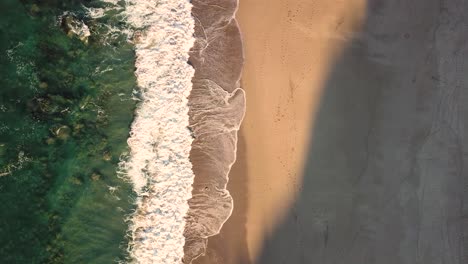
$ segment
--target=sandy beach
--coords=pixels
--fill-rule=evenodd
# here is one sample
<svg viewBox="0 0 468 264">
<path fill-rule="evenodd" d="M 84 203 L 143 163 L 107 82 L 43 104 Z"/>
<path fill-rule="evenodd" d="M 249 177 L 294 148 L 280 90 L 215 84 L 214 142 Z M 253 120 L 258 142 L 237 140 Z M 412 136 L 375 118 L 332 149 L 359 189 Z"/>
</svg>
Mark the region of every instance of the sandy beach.
<svg viewBox="0 0 468 264">
<path fill-rule="evenodd" d="M 463 172 L 468 144 L 464 134 L 468 112 L 462 102 L 468 98 L 466 72 L 468 66 L 464 59 L 467 55 L 466 38 L 462 33 L 468 22 L 462 11 L 467 5 L 466 1 L 456 1 L 442 4 L 438 1 L 376 1 L 241 0 L 237 16 L 244 39 L 245 61 L 241 84 L 247 95 L 247 111 L 239 135 L 237 160 L 231 172 L 228 187 L 234 200 L 234 212 L 219 234 L 209 239 L 207 255 L 197 259 L 196 263 L 254 263 L 387 264 L 442 263 L 459 264 L 468 262 L 467 244 L 468 238 L 466 216 L 468 212 L 467 178 Z"/>
<path fill-rule="evenodd" d="M 303 0 L 275 1 L 241 0 L 238 18 L 245 42 L 246 62 L 242 79 L 242 86 L 247 92 L 247 112 L 241 132 L 245 140 L 246 171 L 248 186 L 248 196 L 246 224 L 247 234 L 246 239 L 251 261 L 256 260 L 265 241 L 274 231 L 296 199 L 302 185 L 304 161 L 325 79 L 334 60 L 349 39 L 355 29 L 360 26 L 360 21 L 364 13 L 363 1 L 311 1 Z M 267 14 L 260 18 L 255 15 L 263 12 Z M 237 177 L 233 172 L 231 178 Z"/>
<path fill-rule="evenodd" d="M 234 200 L 234 213 L 224 226 L 220 234 L 209 239 L 207 255 L 198 259 L 194 263 L 253 263 L 259 256 L 263 243 L 285 216 L 300 190 L 305 152 L 307 148 L 312 124 L 319 101 L 322 87 L 331 63 L 352 35 L 352 31 L 359 27 L 364 11 L 363 0 L 333 3 L 326 1 L 291 0 L 285 1 L 241 0 L 236 17 L 239 22 L 244 41 L 245 63 L 240 86 L 247 92 L 247 112 L 239 134 L 237 159 L 231 171 L 228 186 Z"/>
</svg>

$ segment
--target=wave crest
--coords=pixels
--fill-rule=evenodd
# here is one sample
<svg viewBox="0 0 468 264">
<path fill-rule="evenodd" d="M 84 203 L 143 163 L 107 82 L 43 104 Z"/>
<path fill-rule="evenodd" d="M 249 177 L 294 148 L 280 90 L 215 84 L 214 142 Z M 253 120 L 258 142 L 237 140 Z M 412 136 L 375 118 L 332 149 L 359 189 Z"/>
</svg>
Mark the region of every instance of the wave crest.
<svg viewBox="0 0 468 264">
<path fill-rule="evenodd" d="M 128 159 L 121 164 L 132 183 L 138 196 L 136 202 L 137 208 L 131 219 L 129 228 L 132 238 L 129 247 L 129 253 L 134 263 L 177 263 L 181 261 L 183 254 L 185 218 L 188 207 L 187 201 L 191 196 L 193 177 L 192 166 L 189 160 L 189 154 L 193 138 L 189 130 L 188 99 L 192 86 L 191 80 L 195 70 L 187 64 L 189 51 L 193 44 L 194 21 L 191 15 L 191 4 L 187 1 L 155 0 L 140 1 L 128 0 L 125 13 L 127 22 L 132 26 L 141 30 L 135 43 L 136 61 L 135 65 L 137 80 L 141 95 L 141 101 L 136 111 L 128 143 L 130 150 Z"/>
</svg>

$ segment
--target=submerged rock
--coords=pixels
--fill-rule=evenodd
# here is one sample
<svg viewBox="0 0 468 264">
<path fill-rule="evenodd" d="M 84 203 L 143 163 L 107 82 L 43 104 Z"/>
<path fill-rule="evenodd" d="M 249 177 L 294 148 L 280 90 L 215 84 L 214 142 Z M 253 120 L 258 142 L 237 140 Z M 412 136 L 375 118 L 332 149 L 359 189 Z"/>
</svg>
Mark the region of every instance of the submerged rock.
<svg viewBox="0 0 468 264">
<path fill-rule="evenodd" d="M 39 84 L 39 88 L 44 89 L 44 90 L 48 88 L 48 84 L 46 82 L 42 82 Z"/>
<path fill-rule="evenodd" d="M 100 180 L 101 176 L 100 174 L 94 173 L 91 175 L 91 179 L 94 181 L 96 181 Z"/>
<path fill-rule="evenodd" d="M 61 126 L 55 131 L 56 137 L 62 140 L 66 140 L 70 137 L 71 129 L 67 126 Z"/>
<path fill-rule="evenodd" d="M 74 185 L 82 185 L 83 182 L 78 178 L 76 177 L 71 177 L 70 180 Z"/>
<path fill-rule="evenodd" d="M 76 124 L 73 126 L 73 130 L 74 134 L 77 134 L 81 132 L 84 127 L 84 125 L 82 124 Z"/>
<path fill-rule="evenodd" d="M 0 146 L 0 156 L 3 156 L 5 154 L 6 150 L 6 145 L 3 143 L 1 143 Z"/>
<path fill-rule="evenodd" d="M 31 14 L 35 15 L 36 14 L 40 12 L 40 9 L 37 4 L 33 4 L 32 6 L 31 4 L 30 10 Z"/>
<path fill-rule="evenodd" d="M 85 23 L 81 21 L 77 18 L 70 14 L 67 14 L 61 17 L 61 25 L 62 29 L 66 32 L 68 36 L 73 37 L 71 36 L 75 36 L 77 37 L 86 44 L 88 44 L 88 39 L 90 35 L 90 31 L 88 27 Z"/>
<path fill-rule="evenodd" d="M 55 143 L 55 139 L 51 138 L 48 138 L 46 141 L 47 144 L 50 145 L 54 144 Z"/>
<path fill-rule="evenodd" d="M 103 160 L 108 161 L 110 161 L 112 158 L 112 156 L 110 152 L 105 152 L 103 155 Z"/>
</svg>

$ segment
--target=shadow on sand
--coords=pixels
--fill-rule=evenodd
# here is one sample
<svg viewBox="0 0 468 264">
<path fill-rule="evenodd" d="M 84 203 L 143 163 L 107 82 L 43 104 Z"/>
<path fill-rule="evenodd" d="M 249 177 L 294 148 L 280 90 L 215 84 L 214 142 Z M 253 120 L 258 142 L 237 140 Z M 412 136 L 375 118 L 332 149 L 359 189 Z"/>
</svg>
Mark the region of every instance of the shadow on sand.
<svg viewBox="0 0 468 264">
<path fill-rule="evenodd" d="M 320 107 L 316 117 L 307 159 L 303 174 L 303 184 L 296 201 L 283 222 L 271 236 L 267 237 L 258 263 L 265 264 L 438 264 L 455 264 L 468 263 L 465 257 L 467 219 L 463 220 L 466 178 L 461 172 L 466 144 L 460 136 L 463 121 L 462 116 L 468 113 L 459 106 L 466 98 L 460 85 L 454 88 L 446 84 L 451 82 L 450 63 L 440 66 L 443 55 L 457 56 L 449 35 L 456 36 L 461 23 L 466 26 L 466 19 L 457 19 L 454 4 L 434 0 L 398 1 L 369 0 L 367 17 L 361 30 L 349 43 L 334 65 L 326 82 Z M 452 71 L 463 71 L 468 67 L 462 62 Z M 466 76 L 454 75 L 459 77 L 458 84 L 465 83 Z"/>
</svg>

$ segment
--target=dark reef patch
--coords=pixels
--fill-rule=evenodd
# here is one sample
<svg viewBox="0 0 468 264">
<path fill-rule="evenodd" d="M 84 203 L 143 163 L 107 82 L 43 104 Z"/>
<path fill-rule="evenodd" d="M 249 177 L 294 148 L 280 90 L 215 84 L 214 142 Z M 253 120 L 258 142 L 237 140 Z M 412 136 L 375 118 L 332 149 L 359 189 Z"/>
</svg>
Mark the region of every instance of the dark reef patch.
<svg viewBox="0 0 468 264">
<path fill-rule="evenodd" d="M 108 263 L 113 260 L 125 260 L 126 230 L 128 225 L 123 221 L 132 208 L 132 188 L 117 177 L 117 167 L 120 157 L 127 149 L 126 141 L 136 102 L 131 99 L 136 83 L 134 75 L 134 50 L 124 36 L 115 38 L 111 43 L 105 43 L 98 22 L 119 26 L 120 22 L 109 16 L 96 21 L 86 17 L 83 4 L 98 6 L 99 1 L 27 1 L 5 0 L 0 3 L 0 150 L 0 263 Z M 58 17 L 66 12 L 72 12 L 89 26 L 92 33 L 87 44 L 72 34 L 66 34 L 60 27 Z"/>
</svg>

